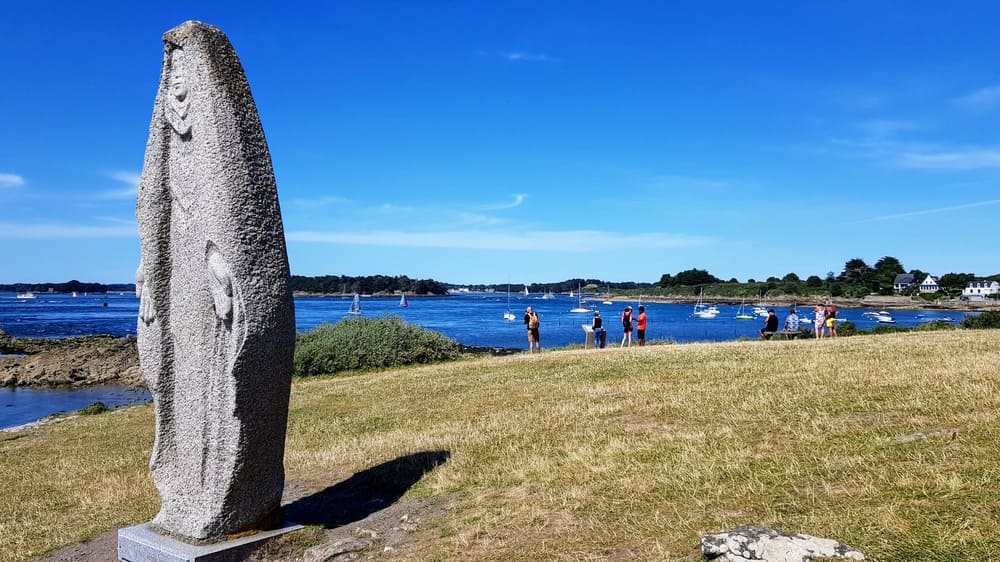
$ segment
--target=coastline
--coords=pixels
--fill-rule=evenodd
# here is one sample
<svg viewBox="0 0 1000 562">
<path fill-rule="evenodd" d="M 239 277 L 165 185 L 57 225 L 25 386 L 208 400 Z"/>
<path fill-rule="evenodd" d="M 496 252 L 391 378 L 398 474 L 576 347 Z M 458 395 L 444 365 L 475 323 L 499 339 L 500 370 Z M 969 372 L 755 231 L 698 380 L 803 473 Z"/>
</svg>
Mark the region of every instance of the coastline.
<svg viewBox="0 0 1000 562">
<path fill-rule="evenodd" d="M 749 302 L 742 298 L 718 296 L 708 296 L 701 299 L 707 304 L 717 304 L 738 305 L 745 301 L 748 306 L 780 307 L 803 306 L 813 306 L 819 303 L 831 303 L 839 308 L 880 308 L 906 310 L 951 310 L 975 312 L 993 310 L 1000 310 L 1000 301 L 963 301 L 956 299 L 928 301 L 908 297 L 869 295 L 862 298 L 815 296 L 791 296 L 769 297 L 760 301 Z M 685 296 L 641 296 L 641 301 L 665 304 L 697 304 L 699 297 L 683 295 Z M 640 297 L 624 296 L 615 296 L 608 299 L 614 302 L 635 303 Z M 583 300 L 594 300 L 598 297 L 590 297 Z"/>
<path fill-rule="evenodd" d="M 15 338 L 0 334 L 0 387 L 57 387 L 117 384 L 137 388 L 146 388 L 140 371 L 135 337 L 119 337 L 104 335 L 79 337 L 54 340 Z"/>
</svg>

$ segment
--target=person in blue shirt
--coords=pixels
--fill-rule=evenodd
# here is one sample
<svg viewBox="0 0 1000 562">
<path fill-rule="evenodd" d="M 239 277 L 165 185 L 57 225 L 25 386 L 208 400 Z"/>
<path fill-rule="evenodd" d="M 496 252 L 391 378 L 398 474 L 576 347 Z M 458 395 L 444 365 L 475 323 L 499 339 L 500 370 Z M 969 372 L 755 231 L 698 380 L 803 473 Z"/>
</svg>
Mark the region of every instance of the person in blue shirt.
<svg viewBox="0 0 1000 562">
<path fill-rule="evenodd" d="M 784 332 L 790 332 L 797 333 L 800 329 L 800 320 L 796 313 L 796 311 L 793 307 L 786 318 L 784 325 Z"/>
</svg>

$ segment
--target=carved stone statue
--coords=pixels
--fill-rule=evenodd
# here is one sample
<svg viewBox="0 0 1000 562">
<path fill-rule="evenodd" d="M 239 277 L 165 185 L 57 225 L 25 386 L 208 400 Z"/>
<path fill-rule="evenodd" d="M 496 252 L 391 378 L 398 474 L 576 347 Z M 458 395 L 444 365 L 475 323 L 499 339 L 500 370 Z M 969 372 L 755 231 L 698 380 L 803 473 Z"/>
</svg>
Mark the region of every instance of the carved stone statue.
<svg viewBox="0 0 1000 562">
<path fill-rule="evenodd" d="M 136 278 L 140 300 L 138 339 L 141 366 L 154 399 L 156 435 L 150 463 L 153 479 L 162 499 L 161 510 L 152 523 L 155 530 L 188 541 L 210 541 L 247 530 L 269 528 L 280 521 L 280 502 L 284 481 L 283 458 L 295 331 L 287 255 L 271 160 L 257 112 L 240 63 L 226 36 L 217 28 L 198 22 L 187 22 L 166 33 L 162 73 L 153 114 L 138 197 L 137 214 L 141 245 L 141 263 Z"/>
</svg>

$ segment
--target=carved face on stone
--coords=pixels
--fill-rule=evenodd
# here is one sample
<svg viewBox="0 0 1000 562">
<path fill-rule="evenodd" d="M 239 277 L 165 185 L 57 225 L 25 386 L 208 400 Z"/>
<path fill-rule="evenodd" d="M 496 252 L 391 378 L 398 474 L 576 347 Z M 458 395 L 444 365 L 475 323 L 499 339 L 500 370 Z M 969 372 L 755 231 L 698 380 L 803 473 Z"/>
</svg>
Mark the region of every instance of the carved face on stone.
<svg viewBox="0 0 1000 562">
<path fill-rule="evenodd" d="M 184 54 L 182 49 L 176 48 L 171 53 L 171 61 L 168 88 L 167 104 L 164 110 L 166 119 L 177 133 L 183 137 L 189 136 L 191 129 L 191 124 L 187 120 L 190 103 L 189 90 L 185 82 Z"/>
</svg>

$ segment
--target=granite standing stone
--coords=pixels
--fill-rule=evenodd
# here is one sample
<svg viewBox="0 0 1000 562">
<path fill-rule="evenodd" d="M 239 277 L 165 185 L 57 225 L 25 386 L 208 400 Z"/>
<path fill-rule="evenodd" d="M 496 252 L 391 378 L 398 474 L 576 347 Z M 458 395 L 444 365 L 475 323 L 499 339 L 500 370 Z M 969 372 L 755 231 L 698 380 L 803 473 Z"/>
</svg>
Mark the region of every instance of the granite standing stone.
<svg viewBox="0 0 1000 562">
<path fill-rule="evenodd" d="M 283 458 L 295 333 L 286 248 L 271 160 L 259 118 L 242 67 L 228 39 L 218 28 L 191 20 L 165 33 L 161 79 L 155 102 L 138 197 L 137 211 L 142 259 L 136 276 L 140 303 L 138 341 L 141 368 L 154 398 L 156 434 L 149 466 L 162 500 L 161 510 L 152 522 L 154 530 L 192 542 L 217 540 L 247 530 L 269 528 L 280 522 L 280 503 L 284 482 Z"/>
</svg>

